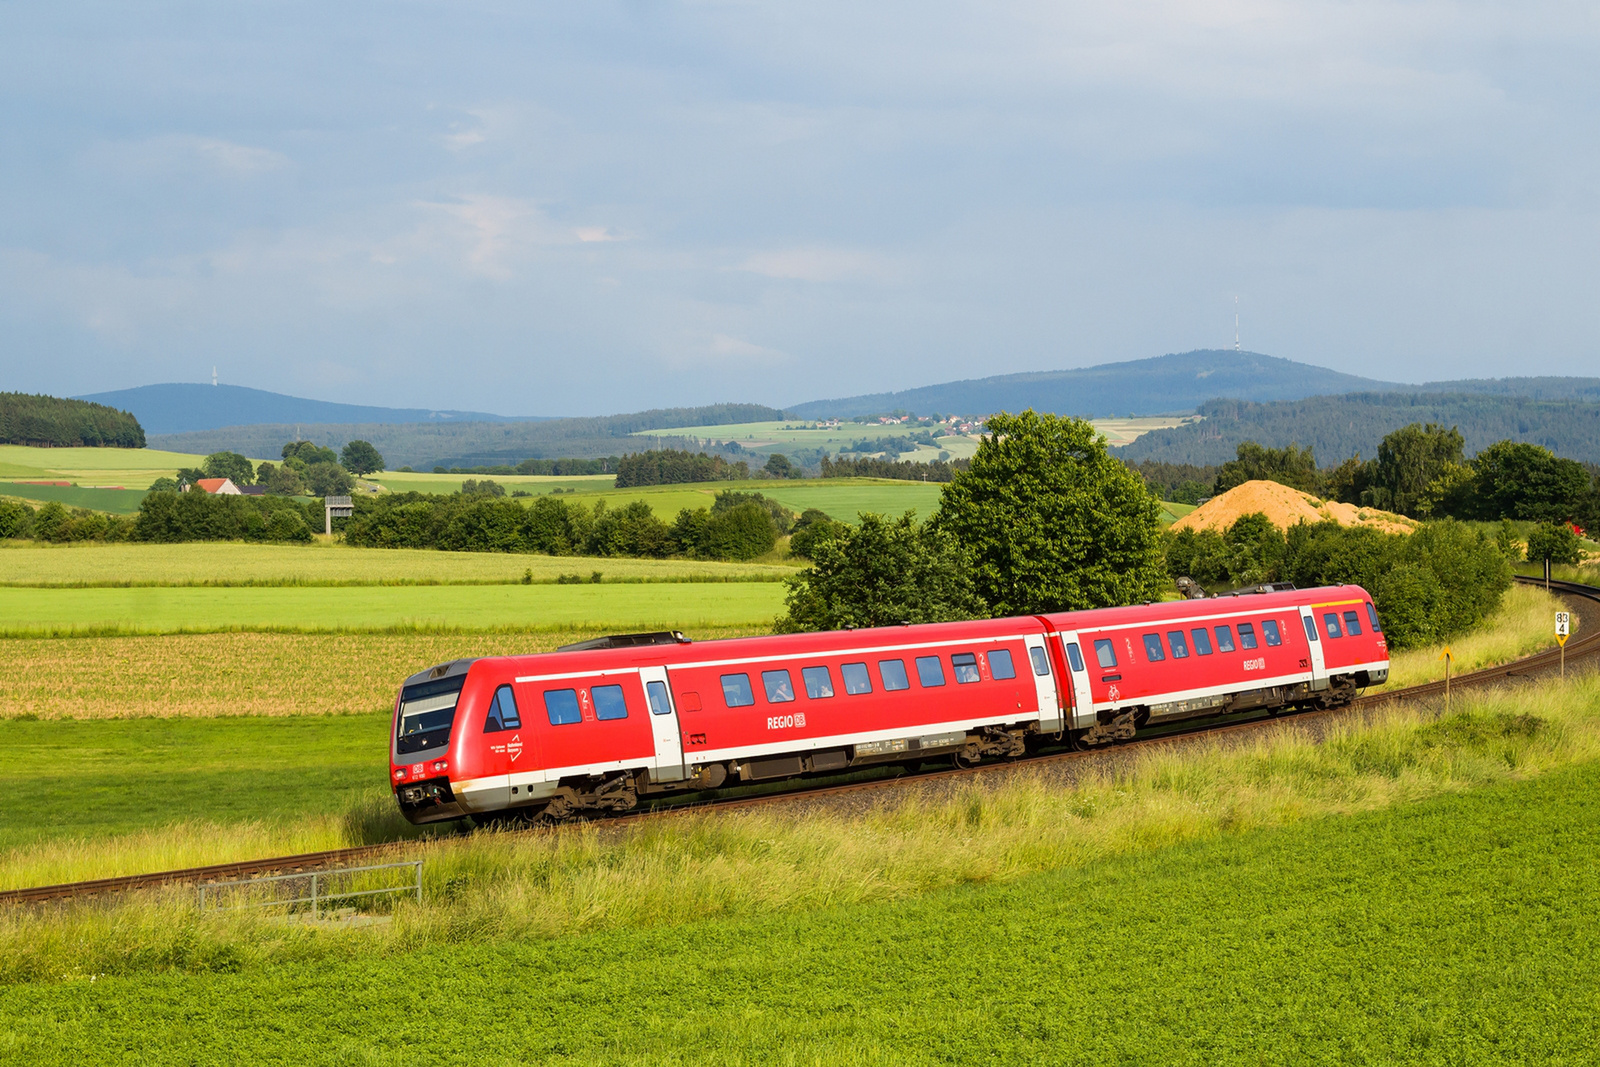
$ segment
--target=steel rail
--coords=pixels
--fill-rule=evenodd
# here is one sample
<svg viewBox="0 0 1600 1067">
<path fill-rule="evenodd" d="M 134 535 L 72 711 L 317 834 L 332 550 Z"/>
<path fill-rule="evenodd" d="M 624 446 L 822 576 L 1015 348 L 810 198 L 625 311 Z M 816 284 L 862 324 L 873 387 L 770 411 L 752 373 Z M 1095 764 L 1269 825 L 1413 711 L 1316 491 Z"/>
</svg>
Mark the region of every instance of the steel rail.
<svg viewBox="0 0 1600 1067">
<path fill-rule="evenodd" d="M 611 826 L 668 815 L 737 809 L 779 802 L 822 798 L 907 784 L 917 784 L 1098 756 L 1139 746 L 1171 744 L 1266 726 L 1342 714 L 1386 703 L 1425 699 L 1445 692 L 1445 682 L 1439 681 L 1361 697 L 1343 707 L 1267 716 L 1232 722 L 1203 721 L 1200 725 L 1087 751 L 1061 751 L 1006 761 L 853 782 L 799 788 L 756 796 L 730 797 L 666 806 L 601 819 L 602 825 Z M 401 841 L 255 860 L 0 891 L 0 904 L 24 904 L 175 885 L 204 884 L 273 873 L 309 871 L 408 850 L 418 843 Z M 1561 649 L 1551 648 L 1513 662 L 1451 678 L 1451 688 L 1474 688 L 1511 678 L 1553 671 L 1561 660 Z M 1567 661 L 1579 661 L 1600 653 L 1600 616 L 1599 612 L 1565 648 Z M 1551 580 L 1549 590 L 1600 604 L 1600 588 L 1573 582 Z M 1545 580 L 1517 575 L 1518 583 L 1543 585 Z"/>
</svg>

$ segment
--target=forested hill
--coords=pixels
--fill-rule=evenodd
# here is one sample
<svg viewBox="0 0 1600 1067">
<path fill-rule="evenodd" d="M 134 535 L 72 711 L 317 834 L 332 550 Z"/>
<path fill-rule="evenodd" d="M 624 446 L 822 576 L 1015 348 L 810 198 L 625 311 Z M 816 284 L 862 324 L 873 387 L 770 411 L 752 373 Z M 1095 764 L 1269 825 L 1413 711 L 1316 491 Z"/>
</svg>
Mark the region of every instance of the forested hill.
<svg viewBox="0 0 1600 1067">
<path fill-rule="evenodd" d="M 1332 466 L 1357 453 L 1372 459 L 1383 436 L 1414 421 L 1459 427 L 1469 456 L 1498 440 L 1510 439 L 1543 445 L 1562 457 L 1600 463 L 1600 403 L 1534 400 L 1527 397 L 1463 393 L 1382 393 L 1316 397 L 1276 403 L 1216 400 L 1200 405 L 1201 421 L 1145 434 L 1116 453 L 1125 460 L 1214 465 L 1234 459 L 1239 444 L 1249 439 L 1274 448 L 1294 444 L 1313 449 L 1320 466 Z"/>
<path fill-rule="evenodd" d="M 352 439 L 370 440 L 384 457 L 390 469 L 407 466 L 423 469 L 516 463 L 529 458 L 593 458 L 663 447 L 694 448 L 701 446 L 684 436 L 629 438 L 632 433 L 661 429 L 784 419 L 784 412 L 755 404 L 718 404 L 701 407 L 666 409 L 603 417 L 543 420 L 535 422 L 263 424 L 191 433 L 151 435 L 154 447 L 201 454 L 227 450 L 258 458 L 276 458 L 285 442 L 299 437 L 335 449 Z"/>
<path fill-rule="evenodd" d="M 145 447 L 145 432 L 132 414 L 105 405 L 78 400 L 18 393 L 0 393 L 0 443 L 56 447 L 98 446 L 136 448 Z"/>
<path fill-rule="evenodd" d="M 88 395 L 79 399 L 117 407 L 134 413 L 150 434 L 171 434 L 265 423 L 404 423 L 505 421 L 508 417 L 478 412 L 426 409 L 405 409 L 325 402 L 240 386 L 166 383 Z"/>
<path fill-rule="evenodd" d="M 786 409 L 799 418 L 838 417 L 893 412 L 983 414 L 1029 408 L 1066 415 L 1105 416 L 1149 415 L 1192 412 L 1200 403 L 1216 397 L 1236 397 L 1256 401 L 1290 400 L 1322 394 L 1404 387 L 1262 354 L 1229 350 L 1201 350 L 1078 369 L 1006 375 L 945 383 L 906 390 L 795 404 Z"/>
</svg>

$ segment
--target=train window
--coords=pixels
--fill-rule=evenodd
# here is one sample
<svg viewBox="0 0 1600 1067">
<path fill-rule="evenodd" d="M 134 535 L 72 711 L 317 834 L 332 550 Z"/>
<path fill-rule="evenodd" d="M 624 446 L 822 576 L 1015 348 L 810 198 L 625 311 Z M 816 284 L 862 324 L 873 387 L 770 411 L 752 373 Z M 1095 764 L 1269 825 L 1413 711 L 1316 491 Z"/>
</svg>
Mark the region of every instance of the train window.
<svg viewBox="0 0 1600 1067">
<path fill-rule="evenodd" d="M 595 706 L 597 718 L 601 720 L 615 720 L 628 718 L 628 709 L 621 685 L 592 686 L 591 695 Z"/>
<path fill-rule="evenodd" d="M 1094 644 L 1097 661 L 1100 667 L 1106 669 L 1115 669 L 1118 665 L 1112 640 L 1106 639 L 1095 639 Z"/>
<path fill-rule="evenodd" d="M 1049 674 L 1050 670 L 1046 654 L 1043 648 L 1035 647 L 1030 647 L 1029 652 L 1034 674 L 1041 677 Z"/>
<path fill-rule="evenodd" d="M 1208 631 L 1202 627 L 1189 631 L 1196 655 L 1207 656 L 1214 654 Z"/>
<path fill-rule="evenodd" d="M 485 721 L 484 733 L 520 728 L 520 717 L 511 687 L 502 685 L 497 689 Z"/>
<path fill-rule="evenodd" d="M 916 657 L 915 661 L 920 683 L 923 688 L 939 687 L 945 685 L 945 680 L 941 658 L 937 656 Z"/>
<path fill-rule="evenodd" d="M 1351 636 L 1359 636 L 1363 633 L 1358 614 L 1354 611 L 1345 611 L 1343 615 L 1346 633 Z"/>
<path fill-rule="evenodd" d="M 1241 649 L 1252 650 L 1258 647 L 1258 642 L 1255 634 L 1253 625 L 1249 623 L 1239 623 L 1238 628 L 1239 642 Z"/>
<path fill-rule="evenodd" d="M 1330 639 L 1336 639 L 1343 636 L 1338 615 L 1337 613 L 1331 612 L 1324 614 L 1323 619 L 1325 628 Z"/>
<path fill-rule="evenodd" d="M 666 685 L 659 681 L 649 681 L 646 686 L 648 700 L 652 714 L 659 715 L 665 715 L 670 714 L 672 710 Z"/>
<path fill-rule="evenodd" d="M 981 674 L 977 664 L 976 655 L 968 653 L 952 654 L 951 660 L 955 678 L 958 684 L 964 684 L 977 682 L 981 680 Z"/>
<path fill-rule="evenodd" d="M 834 696 L 834 689 L 830 671 L 826 666 L 814 666 L 802 668 L 802 676 L 808 698 L 813 699 L 830 698 Z"/>
<path fill-rule="evenodd" d="M 991 676 L 997 680 L 1011 679 L 1015 678 L 1015 671 L 1012 656 L 1009 650 L 1001 649 L 987 651 L 986 656 Z"/>
<path fill-rule="evenodd" d="M 577 724 L 582 718 L 575 689 L 546 690 L 543 695 L 549 721 L 551 725 Z"/>
<path fill-rule="evenodd" d="M 897 659 L 879 661 L 880 678 L 886 691 L 909 690 L 909 682 L 906 669 L 903 660 Z"/>
<path fill-rule="evenodd" d="M 762 676 L 765 693 L 769 703 L 778 703 L 795 701 L 795 693 L 788 670 L 763 671 Z"/>
<path fill-rule="evenodd" d="M 1267 619 L 1262 621 L 1262 627 L 1266 642 L 1269 646 L 1276 647 L 1282 645 L 1282 638 L 1279 626 L 1276 620 Z"/>
<path fill-rule="evenodd" d="M 417 683 L 403 688 L 400 700 L 400 720 L 396 740 L 396 751 L 401 754 L 409 754 L 446 744 L 450 736 L 459 695 L 465 680 L 465 674 L 448 678 Z"/>
<path fill-rule="evenodd" d="M 754 705 L 753 689 L 747 673 L 734 674 L 722 675 L 720 679 L 726 706 L 730 708 Z"/>
<path fill-rule="evenodd" d="M 1167 637 L 1174 659 L 1188 658 L 1189 653 L 1187 642 L 1183 630 L 1168 632 Z"/>
<path fill-rule="evenodd" d="M 1165 653 L 1159 634 L 1151 633 L 1143 635 L 1143 642 L 1148 661 L 1153 663 L 1162 661 L 1166 658 Z"/>
<path fill-rule="evenodd" d="M 1066 646 L 1067 655 L 1070 667 L 1075 672 L 1083 672 L 1085 668 L 1079 645 L 1074 642 L 1069 642 Z"/>
<path fill-rule="evenodd" d="M 1381 634 L 1383 631 L 1377 614 L 1374 607 L 1370 602 L 1365 605 L 1368 618 L 1373 632 Z"/>
<path fill-rule="evenodd" d="M 1303 621 L 1307 636 L 1309 641 L 1314 643 L 1319 641 L 1319 635 L 1313 619 L 1308 616 L 1303 616 Z"/>
<path fill-rule="evenodd" d="M 1224 653 L 1230 653 L 1235 651 L 1233 635 L 1231 628 L 1227 624 L 1214 627 L 1217 649 Z"/>
<path fill-rule="evenodd" d="M 840 667 L 846 693 L 850 695 L 871 694 L 872 688 L 867 665 L 863 662 L 845 664 Z"/>
</svg>

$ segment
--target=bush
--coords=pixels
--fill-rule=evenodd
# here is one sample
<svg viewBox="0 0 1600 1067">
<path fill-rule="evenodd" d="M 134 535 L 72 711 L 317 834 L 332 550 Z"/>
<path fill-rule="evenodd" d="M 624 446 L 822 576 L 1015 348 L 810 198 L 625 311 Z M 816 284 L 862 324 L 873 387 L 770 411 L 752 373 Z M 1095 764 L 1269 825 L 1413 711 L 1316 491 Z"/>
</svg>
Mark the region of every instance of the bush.
<svg viewBox="0 0 1600 1067">
<path fill-rule="evenodd" d="M 280 542 L 296 542 L 307 543 L 312 540 L 312 532 L 301 513 L 285 509 L 275 511 L 265 519 L 263 536 L 266 540 Z"/>
<path fill-rule="evenodd" d="M 333 462 L 317 462 L 308 464 L 305 471 L 304 479 L 312 494 L 319 497 L 346 495 L 350 494 L 354 488 L 354 479 L 344 468 Z"/>
<path fill-rule="evenodd" d="M 845 525 L 835 521 L 819 509 L 811 508 L 803 512 L 793 528 L 789 545 L 790 552 L 803 558 L 814 559 L 818 541 L 833 538 Z"/>
<path fill-rule="evenodd" d="M 15 500 L 0 498 L 0 539 L 19 538 L 28 536 L 31 528 L 34 513 L 32 507 Z"/>
<path fill-rule="evenodd" d="M 271 540 L 305 541 L 310 539 L 310 528 L 322 526 L 321 502 L 312 502 L 305 511 L 295 502 L 276 497 L 253 497 L 209 494 L 196 490 L 182 493 L 150 493 L 142 500 L 138 516 L 124 535 L 138 541 L 164 543 L 230 540 L 264 541 Z M 280 513 L 291 518 L 274 520 Z"/>
<path fill-rule="evenodd" d="M 1568 524 L 1542 523 L 1529 533 L 1525 560 L 1532 563 L 1542 563 L 1547 560 L 1559 564 L 1578 564 L 1581 559 L 1581 547 L 1580 538 Z"/>
<path fill-rule="evenodd" d="M 711 559 L 748 560 L 756 558 L 772 550 L 779 536 L 778 529 L 768 508 L 751 500 L 720 512 L 713 509 L 704 527 L 698 553 Z"/>
</svg>

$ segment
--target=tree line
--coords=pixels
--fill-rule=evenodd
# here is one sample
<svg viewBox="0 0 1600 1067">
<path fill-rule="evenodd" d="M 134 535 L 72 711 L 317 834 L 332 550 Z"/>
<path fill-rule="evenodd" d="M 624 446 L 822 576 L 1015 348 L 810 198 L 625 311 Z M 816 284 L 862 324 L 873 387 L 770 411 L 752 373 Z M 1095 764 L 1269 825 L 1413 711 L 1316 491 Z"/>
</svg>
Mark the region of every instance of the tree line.
<svg viewBox="0 0 1600 1067">
<path fill-rule="evenodd" d="M 898 461 L 872 457 L 852 458 L 841 457 L 832 459 L 825 454 L 820 457 L 820 476 L 824 478 L 871 477 L 912 481 L 947 483 L 958 473 L 969 468 L 972 461 L 966 459 L 938 460 L 927 462 Z"/>
<path fill-rule="evenodd" d="M 721 456 L 675 449 L 659 449 L 624 455 L 617 462 L 615 487 L 626 488 L 644 486 L 749 479 L 750 465 L 744 461 L 731 462 Z"/>
<path fill-rule="evenodd" d="M 311 542 L 313 529 L 323 528 L 323 501 L 303 502 L 286 497 L 218 495 L 202 492 L 155 491 L 147 494 L 135 516 L 118 516 L 49 502 L 35 509 L 19 501 L 0 499 L 0 538 L 27 538 L 56 543 L 83 541 L 169 543 L 201 541 Z"/>
<path fill-rule="evenodd" d="M 144 448 L 146 443 L 144 431 L 133 414 L 101 404 L 44 395 L 0 392 L 0 443 L 44 447 L 101 447 Z"/>
</svg>

